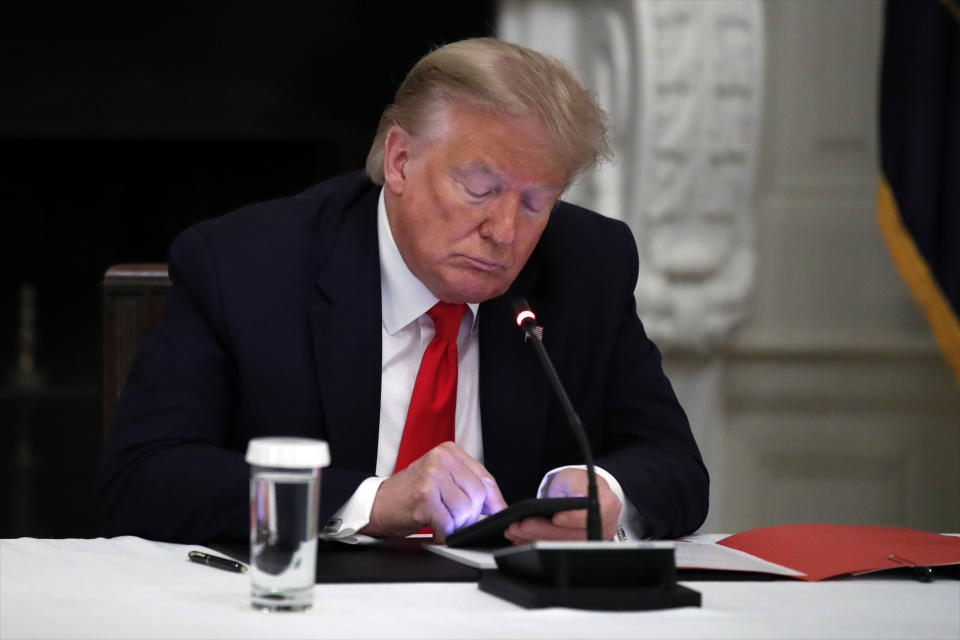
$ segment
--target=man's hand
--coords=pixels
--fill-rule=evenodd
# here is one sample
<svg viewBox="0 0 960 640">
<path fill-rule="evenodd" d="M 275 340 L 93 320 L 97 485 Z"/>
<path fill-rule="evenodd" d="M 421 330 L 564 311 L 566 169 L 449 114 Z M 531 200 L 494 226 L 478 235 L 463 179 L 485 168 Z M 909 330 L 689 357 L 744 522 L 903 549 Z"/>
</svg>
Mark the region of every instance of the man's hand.
<svg viewBox="0 0 960 640">
<path fill-rule="evenodd" d="M 461 527 L 475 522 L 481 514 L 493 514 L 505 508 L 506 504 L 494 479 L 484 466 L 453 442 L 445 442 L 432 449 L 400 472 L 387 479 L 380 485 L 374 501 L 369 523 L 359 533 L 381 537 L 402 537 L 418 531 L 425 525 L 432 526 L 435 542 L 442 543 L 447 535 Z"/>
<path fill-rule="evenodd" d="M 540 540 L 586 540 L 586 509 L 556 512 L 551 519 L 532 517 L 511 524 L 504 533 L 505 537 L 517 544 L 523 544 Z M 598 475 L 597 480 L 598 503 L 600 508 L 603 540 L 610 540 L 615 536 L 622 507 L 621 502 L 613 492 L 604 478 Z M 581 497 L 587 495 L 587 474 L 584 469 L 570 468 L 558 472 L 551 480 L 546 497 Z"/>
</svg>

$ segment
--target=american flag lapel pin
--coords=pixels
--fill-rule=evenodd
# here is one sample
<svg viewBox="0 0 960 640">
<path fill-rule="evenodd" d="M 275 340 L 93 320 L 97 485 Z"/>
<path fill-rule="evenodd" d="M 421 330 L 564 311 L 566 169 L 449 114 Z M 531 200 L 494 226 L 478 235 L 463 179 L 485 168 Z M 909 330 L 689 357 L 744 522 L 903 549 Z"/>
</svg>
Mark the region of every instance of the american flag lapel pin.
<svg viewBox="0 0 960 640">
<path fill-rule="evenodd" d="M 538 338 L 542 341 L 543 337 L 543 327 L 539 325 L 536 325 L 534 330 Z M 524 340 L 525 342 L 529 340 L 529 335 L 524 332 Z"/>
</svg>

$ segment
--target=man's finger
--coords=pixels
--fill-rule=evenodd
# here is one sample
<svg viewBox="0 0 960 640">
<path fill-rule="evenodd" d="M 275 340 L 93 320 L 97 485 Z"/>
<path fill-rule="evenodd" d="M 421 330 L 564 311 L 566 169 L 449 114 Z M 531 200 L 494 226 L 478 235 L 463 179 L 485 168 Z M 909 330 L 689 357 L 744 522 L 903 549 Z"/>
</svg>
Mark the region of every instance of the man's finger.
<svg viewBox="0 0 960 640">
<path fill-rule="evenodd" d="M 470 471 L 463 467 L 451 471 L 451 475 L 437 486 L 442 501 L 453 518 L 455 529 L 475 521 L 481 512 L 485 498 L 485 486 L 481 480 Z"/>
<path fill-rule="evenodd" d="M 520 544 L 541 540 L 586 540 L 586 528 L 557 527 L 548 519 L 536 517 L 530 517 L 518 522 L 512 523 L 507 529 L 504 534 L 507 539 Z"/>
<path fill-rule="evenodd" d="M 441 499 L 439 492 L 434 492 L 432 496 L 428 499 L 426 505 L 428 512 L 425 524 L 429 525 L 433 529 L 434 535 L 434 540 L 438 543 L 443 543 L 445 540 L 445 536 L 455 530 L 455 521 L 450 512 Z"/>
<path fill-rule="evenodd" d="M 587 518 L 587 514 L 586 509 L 577 509 L 556 512 L 551 519 L 552 524 L 561 527 L 565 527 L 586 528 Z"/>
<path fill-rule="evenodd" d="M 507 504 L 494 478 L 482 464 L 454 442 L 446 442 L 432 449 L 439 454 L 451 456 L 477 477 L 484 484 L 484 503 L 480 511 L 485 514 L 493 514 L 507 507 Z"/>
<path fill-rule="evenodd" d="M 580 491 L 576 491 L 569 481 L 570 475 L 559 472 L 552 480 L 547 490 L 547 497 L 582 497 L 587 495 L 586 490 L 586 485 L 583 486 Z"/>
<path fill-rule="evenodd" d="M 480 478 L 486 490 L 484 504 L 482 509 L 482 513 L 490 515 L 497 513 L 508 506 L 496 482 L 490 475 Z"/>
<path fill-rule="evenodd" d="M 559 527 L 579 529 L 586 530 L 587 522 L 587 514 L 585 509 L 557 512 L 551 519 L 551 523 Z M 617 531 L 618 519 L 613 517 L 612 513 L 607 513 L 607 511 L 602 511 L 601 525 L 603 540 L 612 539 Z"/>
<path fill-rule="evenodd" d="M 496 487 L 496 483 L 493 477 L 487 469 L 477 460 L 471 456 L 459 446 L 452 443 L 444 443 L 442 446 L 449 444 L 453 445 L 450 450 L 451 454 L 457 457 L 458 461 L 475 474 L 479 478 L 486 481 L 490 485 Z M 502 496 L 500 495 L 499 488 L 496 488 L 496 494 L 502 500 Z"/>
</svg>

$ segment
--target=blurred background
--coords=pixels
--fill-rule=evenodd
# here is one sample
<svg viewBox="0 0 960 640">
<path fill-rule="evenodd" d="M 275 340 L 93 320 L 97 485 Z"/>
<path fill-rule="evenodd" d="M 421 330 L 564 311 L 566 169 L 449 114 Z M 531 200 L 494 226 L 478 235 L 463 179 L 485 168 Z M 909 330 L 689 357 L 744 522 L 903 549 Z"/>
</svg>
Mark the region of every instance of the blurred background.
<svg viewBox="0 0 960 640">
<path fill-rule="evenodd" d="M 295 193 L 324 178 L 361 167 L 381 112 L 410 66 L 433 46 L 470 36 L 495 35 L 552 53 L 576 68 L 610 113 L 616 161 L 581 179 L 568 198 L 629 222 L 637 237 L 643 270 L 637 292 L 640 314 L 665 353 L 665 365 L 688 412 L 712 474 L 712 507 L 705 531 L 732 531 L 781 522 L 819 521 L 901 525 L 944 531 L 960 531 L 960 389 L 890 258 L 874 216 L 878 165 L 878 98 L 884 7 L 880 0 L 742 2 L 477 0 L 461 4 L 336 2 L 303 4 L 205 3 L 184 13 L 122 6 L 10 14 L 0 24 L 0 203 L 4 231 L 0 331 L 0 537 L 90 537 L 100 535 L 93 476 L 100 440 L 100 281 L 107 266 L 125 262 L 164 262 L 172 237 L 188 225 L 247 203 Z"/>
</svg>

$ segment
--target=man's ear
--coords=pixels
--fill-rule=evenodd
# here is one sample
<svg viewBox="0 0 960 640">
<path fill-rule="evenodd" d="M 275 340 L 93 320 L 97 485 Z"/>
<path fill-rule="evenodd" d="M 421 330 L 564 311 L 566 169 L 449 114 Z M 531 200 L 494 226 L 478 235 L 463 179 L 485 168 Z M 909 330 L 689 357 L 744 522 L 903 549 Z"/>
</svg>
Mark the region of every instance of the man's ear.
<svg viewBox="0 0 960 640">
<path fill-rule="evenodd" d="M 407 163 L 410 158 L 413 140 L 409 133 L 399 125 L 393 125 L 388 132 L 384 144 L 384 184 L 393 194 L 398 196 L 402 194 L 405 188 Z"/>
</svg>

